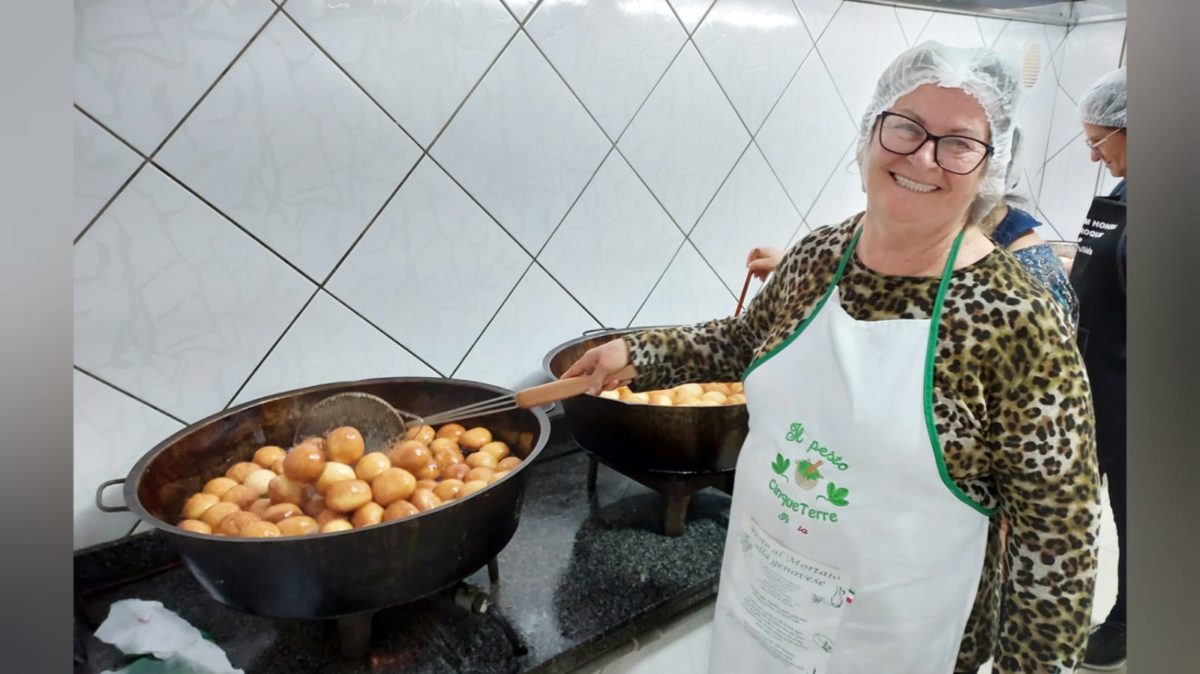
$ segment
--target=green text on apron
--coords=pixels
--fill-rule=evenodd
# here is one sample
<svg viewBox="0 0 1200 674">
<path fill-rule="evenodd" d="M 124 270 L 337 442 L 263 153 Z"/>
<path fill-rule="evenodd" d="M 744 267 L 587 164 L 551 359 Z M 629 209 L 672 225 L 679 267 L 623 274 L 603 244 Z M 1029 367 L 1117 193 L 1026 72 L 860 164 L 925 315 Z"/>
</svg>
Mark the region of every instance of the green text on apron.
<svg viewBox="0 0 1200 674">
<path fill-rule="evenodd" d="M 842 309 L 837 287 L 860 235 L 856 232 L 846 249 L 830 287 L 810 317 L 785 342 L 751 366 L 744 377 L 751 427 L 738 461 L 733 502 L 714 621 L 710 672 L 837 674 L 947 674 L 952 672 L 981 573 L 990 513 L 961 492 L 947 476 L 932 416 L 932 373 L 939 318 L 962 235 L 957 236 L 944 269 L 931 320 L 856 321 Z"/>
</svg>

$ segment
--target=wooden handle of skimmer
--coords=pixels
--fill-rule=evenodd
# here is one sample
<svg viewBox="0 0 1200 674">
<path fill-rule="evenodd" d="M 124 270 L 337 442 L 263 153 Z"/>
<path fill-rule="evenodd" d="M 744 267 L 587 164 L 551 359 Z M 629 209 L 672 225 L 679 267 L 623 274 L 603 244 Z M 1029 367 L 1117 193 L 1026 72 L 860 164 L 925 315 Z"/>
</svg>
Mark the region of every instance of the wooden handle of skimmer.
<svg viewBox="0 0 1200 674">
<path fill-rule="evenodd" d="M 525 389 L 515 394 L 515 400 L 519 407 L 526 409 L 545 405 L 586 393 L 592 384 L 589 376 L 579 376 L 559 380 Z M 613 374 L 611 378 L 619 381 L 634 378 L 636 374 L 636 370 L 632 364 Z"/>
</svg>

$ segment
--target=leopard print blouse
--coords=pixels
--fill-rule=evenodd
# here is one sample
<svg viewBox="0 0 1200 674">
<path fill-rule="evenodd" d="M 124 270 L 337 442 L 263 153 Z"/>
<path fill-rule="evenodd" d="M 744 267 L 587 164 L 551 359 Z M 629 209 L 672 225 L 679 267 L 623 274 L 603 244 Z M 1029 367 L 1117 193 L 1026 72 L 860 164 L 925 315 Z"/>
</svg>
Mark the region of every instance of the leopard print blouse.
<svg viewBox="0 0 1200 674">
<path fill-rule="evenodd" d="M 1009 523 L 1006 550 L 1002 550 L 996 518 L 992 520 L 979 590 L 961 645 L 956 672 L 974 672 L 993 654 L 995 673 L 1072 672 L 1081 662 L 1090 619 L 1097 559 L 1095 551 L 1100 509 L 1090 389 L 1068 320 L 1053 298 L 1010 253 L 998 248 L 974 264 L 954 271 L 944 304 L 935 360 L 934 420 L 950 476 L 971 499 L 1006 516 Z M 649 330 L 625 337 L 638 375 L 631 388 L 646 391 L 691 382 L 738 380 L 752 362 L 786 339 L 808 316 L 827 289 L 860 215 L 837 225 L 815 230 L 792 248 L 744 314 L 688 327 Z M 845 310 L 858 321 L 930 317 L 938 286 L 938 278 L 883 276 L 868 269 L 854 255 L 838 287 Z M 1000 601 L 1004 600 L 1006 620 L 998 626 Z"/>
</svg>

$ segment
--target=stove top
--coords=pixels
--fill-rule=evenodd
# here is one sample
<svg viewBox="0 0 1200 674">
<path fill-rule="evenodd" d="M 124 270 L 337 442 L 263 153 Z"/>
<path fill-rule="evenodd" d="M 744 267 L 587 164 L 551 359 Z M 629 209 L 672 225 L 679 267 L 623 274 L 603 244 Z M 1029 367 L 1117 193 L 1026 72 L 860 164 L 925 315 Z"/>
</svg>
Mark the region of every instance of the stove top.
<svg viewBox="0 0 1200 674">
<path fill-rule="evenodd" d="M 171 552 L 166 541 L 152 532 L 76 555 L 76 672 L 96 672 L 123 667 L 129 658 L 91 636 L 113 602 L 125 598 L 156 599 L 207 634 L 226 651 L 234 665 L 250 673 L 297 672 L 569 672 L 715 596 L 728 517 L 729 496 L 709 487 L 689 496 L 687 527 L 677 536 L 663 535 L 663 496 L 631 478 L 607 469 L 596 475 L 594 492 L 588 489 L 589 457 L 578 446 L 566 439 L 531 467 L 519 528 L 497 560 L 498 582 L 492 584 L 486 566 L 464 580 L 465 584 L 416 603 L 379 612 L 372 619 L 365 657 L 347 658 L 341 654 L 340 630 L 361 635 L 362 627 L 347 623 L 286 621 L 256 617 L 220 605 L 205 592 Z"/>
</svg>

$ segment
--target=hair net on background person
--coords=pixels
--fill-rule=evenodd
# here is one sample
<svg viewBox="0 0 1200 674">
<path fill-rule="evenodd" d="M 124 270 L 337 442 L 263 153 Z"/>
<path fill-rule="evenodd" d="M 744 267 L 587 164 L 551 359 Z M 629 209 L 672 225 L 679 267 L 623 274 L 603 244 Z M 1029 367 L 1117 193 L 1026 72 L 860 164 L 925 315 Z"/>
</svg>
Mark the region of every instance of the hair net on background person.
<svg viewBox="0 0 1200 674">
<path fill-rule="evenodd" d="M 1006 180 L 1012 155 L 1012 136 L 1016 106 L 1020 92 L 1020 75 L 1016 65 L 990 49 L 951 47 L 935 41 L 927 41 L 904 52 L 891 63 L 878 80 L 874 94 L 862 120 L 858 142 L 858 156 L 860 168 L 865 158 L 864 151 L 872 139 L 875 121 L 879 114 L 893 106 L 898 99 L 925 84 L 961 89 L 977 100 L 986 114 L 990 131 L 989 143 L 995 149 L 988 160 L 978 199 L 972 209 L 972 221 L 981 216 L 1006 193 Z"/>
<path fill-rule="evenodd" d="M 1125 128 L 1127 124 L 1127 93 L 1125 68 L 1121 68 L 1104 75 L 1086 91 L 1079 104 L 1080 118 L 1083 123 L 1112 128 Z"/>
</svg>

